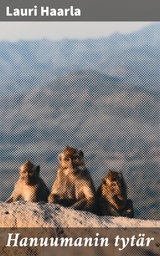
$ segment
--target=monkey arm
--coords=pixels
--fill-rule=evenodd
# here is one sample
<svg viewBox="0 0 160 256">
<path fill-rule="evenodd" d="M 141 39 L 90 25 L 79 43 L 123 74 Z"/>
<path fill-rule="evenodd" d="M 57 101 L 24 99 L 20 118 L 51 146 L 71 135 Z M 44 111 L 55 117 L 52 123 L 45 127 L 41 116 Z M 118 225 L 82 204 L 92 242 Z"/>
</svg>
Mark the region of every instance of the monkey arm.
<svg viewBox="0 0 160 256">
<path fill-rule="evenodd" d="M 8 203 L 14 202 L 15 201 L 19 201 L 17 200 L 21 197 L 21 193 L 22 189 L 20 180 L 19 179 L 15 185 L 14 189 L 11 195 L 6 201 Z"/>
<path fill-rule="evenodd" d="M 13 202 L 13 197 L 11 195 L 6 201 L 6 203 L 10 203 Z"/>
<path fill-rule="evenodd" d="M 122 216 L 130 218 L 133 218 L 134 216 L 134 211 L 133 204 L 132 200 L 128 199 L 127 202 L 126 209 L 122 212 Z"/>
<path fill-rule="evenodd" d="M 50 194 L 48 198 L 48 202 L 51 203 L 55 203 L 60 204 L 64 206 L 70 206 L 74 203 L 69 201 L 71 201 L 66 195 L 67 184 L 66 177 L 61 168 L 59 168 L 57 174 L 56 179 L 52 187 L 51 193 Z"/>
<path fill-rule="evenodd" d="M 97 193 L 98 191 L 97 195 L 98 199 L 98 206 L 100 213 L 101 216 L 106 216 L 104 215 L 108 216 L 106 215 L 111 216 L 121 216 L 121 215 L 117 209 L 115 208 L 113 204 L 112 204 L 107 200 L 106 199 L 102 194 L 101 196 L 101 187 L 99 187 Z"/>
<path fill-rule="evenodd" d="M 122 215 L 120 213 L 113 205 L 105 203 L 107 204 L 105 209 L 104 212 L 105 210 L 105 215 L 113 216 L 117 217 Z"/>
<path fill-rule="evenodd" d="M 52 190 L 48 197 L 48 203 L 52 203 L 59 204 L 65 206 L 71 206 L 72 204 L 69 199 L 65 198 L 62 197 L 61 193 L 57 190 L 52 188 Z"/>
<path fill-rule="evenodd" d="M 105 216 L 105 215 L 112 216 L 120 216 L 119 212 L 117 210 L 113 205 L 108 202 L 102 197 L 103 198 L 99 198 L 99 202 L 98 202 L 100 213 L 100 215 Z"/>
<path fill-rule="evenodd" d="M 48 199 L 48 203 L 59 203 L 59 198 L 58 191 L 57 187 L 58 188 L 59 175 L 58 173 L 55 181 L 52 187 L 51 193 L 49 194 Z"/>
<path fill-rule="evenodd" d="M 37 193 L 36 197 L 36 201 L 38 201 L 47 202 L 49 194 L 50 194 L 50 191 L 44 181 L 40 178 L 39 179 Z"/>
<path fill-rule="evenodd" d="M 105 210 L 105 215 L 113 216 L 118 217 L 118 216 L 122 216 L 118 210 L 113 206 L 111 205 L 107 205 L 107 206 Z"/>
<path fill-rule="evenodd" d="M 18 200 L 21 196 L 21 194 L 20 194 L 15 191 L 14 190 L 12 194 L 6 201 L 6 203 L 10 203 Z"/>
<path fill-rule="evenodd" d="M 83 210 L 93 212 L 97 211 L 96 210 L 96 194 L 94 188 L 95 187 L 91 185 L 93 184 L 86 184 L 82 186 L 81 191 L 82 195 L 77 202 L 72 205 L 72 207 L 76 210 Z"/>
</svg>

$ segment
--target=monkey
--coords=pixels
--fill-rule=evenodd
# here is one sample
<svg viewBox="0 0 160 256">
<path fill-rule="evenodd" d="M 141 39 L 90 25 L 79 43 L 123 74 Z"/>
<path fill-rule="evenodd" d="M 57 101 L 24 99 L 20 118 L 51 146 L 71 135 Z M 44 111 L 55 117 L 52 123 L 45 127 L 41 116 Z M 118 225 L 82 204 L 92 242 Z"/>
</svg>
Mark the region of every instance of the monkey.
<svg viewBox="0 0 160 256">
<path fill-rule="evenodd" d="M 18 200 L 22 197 L 25 201 L 30 202 L 41 202 L 39 201 L 47 202 L 48 197 L 50 193 L 50 192 L 43 180 L 39 177 L 40 167 L 41 166 L 36 166 L 28 160 L 20 167 L 19 166 L 20 176 L 16 184 L 15 185 L 13 192 L 10 197 L 5 201 L 8 203 L 10 203 Z"/>
<path fill-rule="evenodd" d="M 57 171 L 57 175 L 50 194 L 48 198 L 48 203 L 56 203 L 61 205 L 65 207 L 71 207 L 76 210 L 82 210 L 91 212 L 95 214 L 96 208 L 96 192 L 93 181 L 90 174 L 88 170 L 85 166 L 84 159 L 84 155 L 82 151 L 75 148 L 69 147 L 71 146 L 66 146 L 65 150 L 59 154 L 58 158 L 59 160 L 59 166 Z"/>
<path fill-rule="evenodd" d="M 107 175 L 107 176 L 103 179 L 101 184 L 97 191 L 97 199 L 100 212 L 100 215 L 121 216 L 132 218 L 134 217 L 134 212 L 132 200 L 128 199 L 127 198 L 127 187 L 123 177 L 122 172 L 114 172 L 110 170 L 109 171 Z"/>
</svg>

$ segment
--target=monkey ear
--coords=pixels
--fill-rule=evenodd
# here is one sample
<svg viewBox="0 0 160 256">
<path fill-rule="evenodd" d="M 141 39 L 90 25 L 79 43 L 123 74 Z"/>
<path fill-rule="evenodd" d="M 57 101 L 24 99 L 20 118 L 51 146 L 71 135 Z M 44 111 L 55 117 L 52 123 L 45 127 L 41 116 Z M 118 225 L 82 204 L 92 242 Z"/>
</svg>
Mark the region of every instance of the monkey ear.
<svg viewBox="0 0 160 256">
<path fill-rule="evenodd" d="M 84 157 L 84 152 L 83 154 L 82 150 L 78 150 L 79 155 L 80 157 Z"/>
<path fill-rule="evenodd" d="M 61 155 L 62 154 L 59 154 L 58 157 L 59 162 L 61 162 L 61 158 L 62 160 Z"/>
<path fill-rule="evenodd" d="M 108 169 L 108 173 L 107 176 L 110 181 L 112 178 L 113 171 L 109 170 Z"/>
<path fill-rule="evenodd" d="M 21 171 L 21 170 L 23 167 L 23 165 L 21 165 L 21 167 L 20 165 L 18 169 L 20 173 Z"/>
<path fill-rule="evenodd" d="M 123 176 L 122 171 L 119 171 L 118 174 L 119 178 L 123 178 Z"/>
<path fill-rule="evenodd" d="M 36 168 L 39 174 L 40 170 L 40 165 L 36 167 Z"/>
</svg>

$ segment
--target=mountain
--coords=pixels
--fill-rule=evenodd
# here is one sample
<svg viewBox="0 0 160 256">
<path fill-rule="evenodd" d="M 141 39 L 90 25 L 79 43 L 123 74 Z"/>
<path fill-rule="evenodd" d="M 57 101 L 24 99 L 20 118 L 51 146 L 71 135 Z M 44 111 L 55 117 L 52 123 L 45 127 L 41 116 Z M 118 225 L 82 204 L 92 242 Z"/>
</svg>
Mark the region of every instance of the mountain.
<svg viewBox="0 0 160 256">
<path fill-rule="evenodd" d="M 27 92 L 36 87 L 46 85 L 61 76 L 79 69 L 92 69 L 110 76 L 115 76 L 122 79 L 126 83 L 142 86 L 151 90 L 159 90 L 160 86 L 159 81 L 160 57 L 160 52 L 159 48 L 160 42 L 160 23 L 154 23 L 149 26 L 144 28 L 137 32 L 126 35 L 116 33 L 107 38 L 76 40 L 65 39 L 60 41 L 50 41 L 45 39 L 34 41 L 29 41 L 21 40 L 17 42 L 0 41 L 0 75 L 1 79 L 0 86 L 1 95 L 9 95 L 19 93 Z"/>
<path fill-rule="evenodd" d="M 3 183 L 0 188 L 1 194 L 1 200 L 5 200 L 9 195 L 18 175 L 18 168 L 27 158 L 36 164 L 41 166 L 41 174 L 50 188 L 55 178 L 56 173 L 56 169 L 58 165 L 57 156 L 68 145 L 82 149 L 84 153 L 87 165 L 93 177 L 96 187 L 100 185 L 102 178 L 107 174 L 109 167 L 113 170 L 122 170 L 128 186 L 128 196 L 133 199 L 135 210 L 135 216 L 139 218 L 144 218 L 159 219 L 159 200 L 160 192 L 159 188 L 160 184 L 159 172 L 160 158 L 160 117 L 160 93 L 149 90 L 143 87 L 126 84 L 120 79 L 91 70 L 77 70 L 77 71 L 69 73 L 59 78 L 47 86 L 34 88 L 31 92 L 16 95 L 0 97 L 0 121 L 1 119 L 0 131 L 1 177 L 3 177 Z"/>
</svg>

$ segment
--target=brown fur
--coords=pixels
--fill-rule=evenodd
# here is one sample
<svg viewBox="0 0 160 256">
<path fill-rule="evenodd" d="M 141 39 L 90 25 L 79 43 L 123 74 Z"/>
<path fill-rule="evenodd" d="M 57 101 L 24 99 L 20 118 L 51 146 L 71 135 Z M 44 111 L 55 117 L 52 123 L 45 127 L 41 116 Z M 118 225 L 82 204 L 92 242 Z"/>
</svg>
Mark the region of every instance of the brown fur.
<svg viewBox="0 0 160 256">
<path fill-rule="evenodd" d="M 89 172 L 86 168 L 84 162 L 83 152 L 74 148 L 67 146 L 65 150 L 59 155 L 59 166 L 56 179 L 53 185 L 51 193 L 48 198 L 48 202 L 53 203 L 57 203 L 67 207 L 71 206 L 74 209 L 95 212 L 96 202 L 95 195 L 96 197 L 95 188 L 92 179 Z"/>
<path fill-rule="evenodd" d="M 22 197 L 25 201 L 32 202 L 36 202 L 43 201 L 47 202 L 47 199 L 50 192 L 49 190 L 42 179 L 39 177 L 40 167 L 41 166 L 36 166 L 33 164 L 28 160 L 19 168 L 20 174 L 20 176 L 15 186 L 14 190 L 12 194 L 7 200 L 6 202 L 9 203 L 16 201 Z"/>
<path fill-rule="evenodd" d="M 127 198 L 127 188 L 123 176 L 121 172 L 114 172 L 110 170 L 109 171 L 106 177 L 102 180 L 102 185 L 98 188 L 97 193 L 98 203 L 101 214 L 102 215 L 125 216 L 128 217 L 133 218 L 134 214 L 133 205 L 131 200 Z"/>
</svg>

